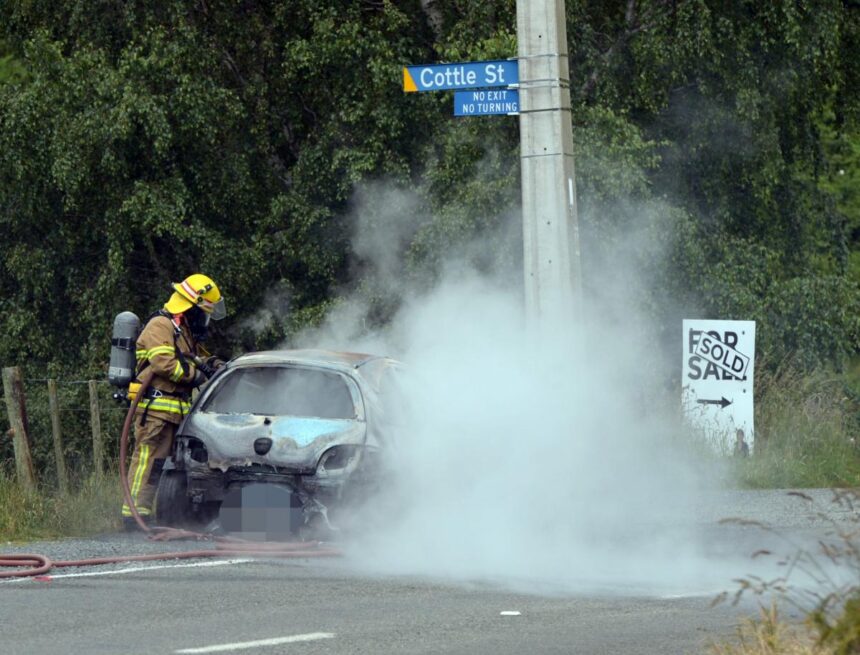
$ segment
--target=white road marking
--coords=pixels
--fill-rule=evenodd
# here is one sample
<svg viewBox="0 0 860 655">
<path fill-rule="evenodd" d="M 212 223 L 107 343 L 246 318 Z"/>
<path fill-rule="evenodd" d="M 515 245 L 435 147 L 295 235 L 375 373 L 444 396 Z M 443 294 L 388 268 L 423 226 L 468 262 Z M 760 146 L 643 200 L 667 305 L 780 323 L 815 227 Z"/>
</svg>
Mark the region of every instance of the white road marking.
<svg viewBox="0 0 860 655">
<path fill-rule="evenodd" d="M 124 574 L 145 571 L 165 569 L 211 567 L 245 563 L 255 561 L 251 559 L 233 559 L 229 560 L 220 560 L 178 564 L 155 565 L 130 567 L 122 569 L 63 574 L 55 574 L 49 573 L 41 576 L 21 578 L 14 578 L 0 582 L 0 584 L 4 584 L 17 583 L 31 581 L 45 581 L 46 578 L 51 581 L 59 579 L 70 578 L 89 577 Z"/>
<path fill-rule="evenodd" d="M 695 591 L 683 593 L 661 595 L 659 599 L 669 600 L 695 598 L 709 597 L 716 597 L 722 590 L 702 591 Z"/>
<path fill-rule="evenodd" d="M 502 616 L 520 616 L 522 612 L 516 611 L 501 611 L 500 614 Z"/>
<path fill-rule="evenodd" d="M 267 646 L 272 646 L 290 643 L 306 642 L 334 638 L 336 634 L 319 632 L 317 633 L 309 633 L 277 638 L 273 638 L 254 641 L 224 644 L 201 647 L 176 650 L 175 653 L 185 655 L 212 653 L 236 650 L 241 650 Z"/>
</svg>

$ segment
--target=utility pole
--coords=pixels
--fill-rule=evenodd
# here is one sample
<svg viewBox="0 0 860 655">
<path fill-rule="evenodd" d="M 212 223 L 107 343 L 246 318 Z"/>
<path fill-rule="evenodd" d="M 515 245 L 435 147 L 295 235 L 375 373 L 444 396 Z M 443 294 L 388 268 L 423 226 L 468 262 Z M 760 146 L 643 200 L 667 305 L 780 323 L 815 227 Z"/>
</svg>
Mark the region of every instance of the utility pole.
<svg viewBox="0 0 860 655">
<path fill-rule="evenodd" d="M 564 0 L 517 0 L 518 46 L 520 89 L 520 120 L 526 316 L 530 328 L 539 335 L 567 329 L 581 310 L 581 272 L 572 133 L 567 39 Z"/>
</svg>

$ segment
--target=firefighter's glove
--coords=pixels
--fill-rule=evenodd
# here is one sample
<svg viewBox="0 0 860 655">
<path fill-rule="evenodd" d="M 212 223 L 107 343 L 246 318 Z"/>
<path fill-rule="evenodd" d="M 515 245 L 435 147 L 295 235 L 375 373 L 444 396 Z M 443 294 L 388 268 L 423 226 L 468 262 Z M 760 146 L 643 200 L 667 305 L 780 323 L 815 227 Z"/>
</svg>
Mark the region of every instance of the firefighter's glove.
<svg viewBox="0 0 860 655">
<path fill-rule="evenodd" d="M 208 381 L 208 377 L 205 372 L 201 367 L 197 367 L 195 371 L 194 377 L 192 381 L 192 386 L 196 388 L 201 386 Z"/>
<path fill-rule="evenodd" d="M 202 374 L 206 376 L 206 380 L 210 378 L 215 374 L 216 370 L 213 366 L 209 364 L 209 360 L 205 360 L 207 361 L 202 361 L 197 364 L 197 368 L 198 372 L 202 372 Z"/>
<path fill-rule="evenodd" d="M 216 356 L 210 356 L 204 360 L 206 365 L 212 368 L 213 373 L 221 368 L 225 365 L 225 362 Z"/>
</svg>

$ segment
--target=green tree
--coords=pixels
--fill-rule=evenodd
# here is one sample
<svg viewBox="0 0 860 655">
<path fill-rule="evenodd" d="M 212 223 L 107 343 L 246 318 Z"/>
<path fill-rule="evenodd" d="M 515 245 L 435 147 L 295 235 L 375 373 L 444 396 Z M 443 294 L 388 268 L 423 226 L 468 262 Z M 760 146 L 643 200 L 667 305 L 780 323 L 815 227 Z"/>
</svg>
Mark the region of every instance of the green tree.
<svg viewBox="0 0 860 655">
<path fill-rule="evenodd" d="M 0 280 L 0 361 L 59 362 L 71 367 L 102 365 L 111 317 L 125 307 L 145 315 L 165 297 L 169 282 L 200 268 L 220 280 L 236 314 L 251 313 L 267 292 L 279 286 L 288 288 L 298 309 L 323 304 L 347 275 L 346 254 L 349 230 L 343 212 L 353 184 L 369 174 L 408 178 L 419 132 L 412 127 L 434 110 L 417 111 L 390 87 L 402 62 L 422 57 L 413 41 L 422 34 L 418 7 L 400 9 L 389 3 L 317 3 L 308 1 L 273 7 L 266 3 L 88 3 L 18 3 L 11 7 L 5 26 L 8 42 L 24 53 L 29 79 L 25 86 L 0 89 L 0 217 L 3 233 Z M 349 74 L 360 61 L 361 80 Z"/>
<path fill-rule="evenodd" d="M 0 85 L 19 81 L 23 78 L 24 72 L 24 67 L 20 61 L 12 51 L 11 53 L 4 42 L 0 39 Z"/>
<path fill-rule="evenodd" d="M 678 3 L 630 0 L 608 3 L 581 1 L 568 4 L 574 114 L 581 149 L 579 172 L 586 236 L 590 235 L 592 250 L 599 253 L 612 234 L 637 232 L 637 225 L 648 221 L 673 244 L 674 253 L 655 252 L 669 268 L 658 264 L 657 289 L 647 299 L 670 329 L 682 312 L 760 320 L 765 348 L 775 359 L 801 348 L 807 362 L 840 361 L 860 345 L 853 313 L 858 306 L 858 284 L 846 277 L 851 236 L 848 202 L 841 201 L 826 179 L 841 155 L 851 161 L 838 168 L 852 171 L 857 159 L 840 140 L 828 149 L 828 126 L 839 125 L 839 134 L 856 134 L 860 51 L 860 16 L 851 2 L 722 3 L 700 0 Z M 841 302 L 844 313 L 824 319 Z M 835 349 L 828 335 L 837 335 L 841 345 Z M 840 190 L 847 201 L 849 181 Z"/>
<path fill-rule="evenodd" d="M 168 2 L 34 1 L 0 4 L 0 81 L 0 126 L 0 360 L 95 372 L 105 365 L 107 333 L 114 313 L 127 308 L 144 315 L 163 301 L 170 281 L 199 268 L 222 282 L 234 316 L 249 316 L 268 299 L 290 299 L 287 317 L 278 312 L 264 331 L 236 329 L 216 335 L 219 349 L 268 347 L 321 314 L 362 273 L 349 243 L 357 226 L 350 200 L 358 183 L 383 179 L 414 193 L 426 217 L 402 252 L 415 277 L 430 276 L 447 254 L 478 235 L 495 240 L 515 270 L 518 244 L 500 230 L 518 205 L 518 123 L 510 118 L 452 119 L 450 94 L 403 94 L 399 87 L 402 64 L 515 56 L 515 1 L 302 0 L 286 3 L 172 0 Z M 620 261 L 633 262 L 644 283 L 641 305 L 672 334 L 681 315 L 703 314 L 758 319 L 767 351 L 777 357 L 800 349 L 809 363 L 836 362 L 857 350 L 857 277 L 851 279 L 849 261 L 857 261 L 857 157 L 860 19 L 852 2 L 720 2 L 713 0 L 567 0 L 571 84 L 584 250 L 591 297 L 625 273 Z"/>
</svg>

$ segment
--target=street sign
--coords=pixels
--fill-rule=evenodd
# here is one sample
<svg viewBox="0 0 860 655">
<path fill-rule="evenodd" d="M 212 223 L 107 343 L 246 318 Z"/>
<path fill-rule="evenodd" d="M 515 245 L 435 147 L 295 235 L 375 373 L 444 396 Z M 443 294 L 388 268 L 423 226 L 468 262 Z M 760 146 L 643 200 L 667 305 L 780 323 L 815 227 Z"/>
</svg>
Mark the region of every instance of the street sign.
<svg viewBox="0 0 860 655">
<path fill-rule="evenodd" d="M 725 454 L 746 455 L 750 453 L 754 440 L 754 408 L 753 401 L 755 338 L 755 321 L 703 320 L 683 320 L 683 354 L 682 407 L 689 422 L 704 434 L 716 451 Z"/>
<path fill-rule="evenodd" d="M 517 86 L 519 80 L 517 60 L 498 60 L 492 61 L 410 66 L 403 68 L 403 89 L 407 92 L 420 92 L 459 89 Z"/>
<path fill-rule="evenodd" d="M 496 90 L 484 90 L 456 91 L 454 95 L 454 116 L 509 115 L 515 115 L 519 113 L 519 90 L 502 89 Z"/>
</svg>

